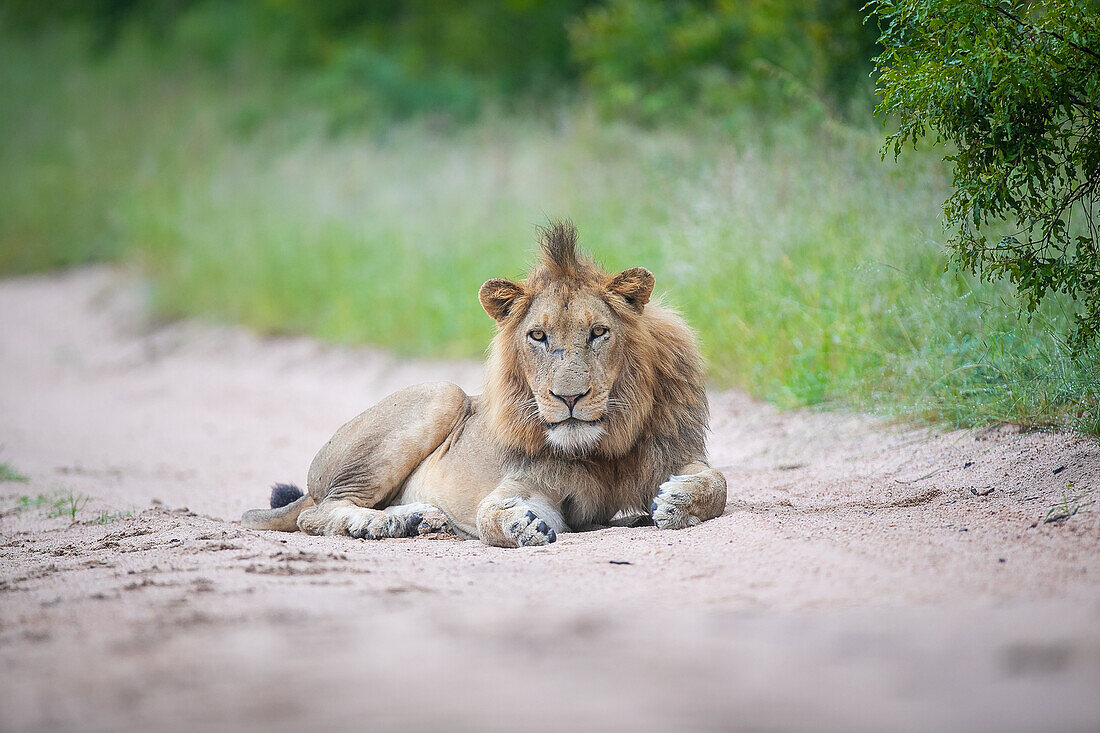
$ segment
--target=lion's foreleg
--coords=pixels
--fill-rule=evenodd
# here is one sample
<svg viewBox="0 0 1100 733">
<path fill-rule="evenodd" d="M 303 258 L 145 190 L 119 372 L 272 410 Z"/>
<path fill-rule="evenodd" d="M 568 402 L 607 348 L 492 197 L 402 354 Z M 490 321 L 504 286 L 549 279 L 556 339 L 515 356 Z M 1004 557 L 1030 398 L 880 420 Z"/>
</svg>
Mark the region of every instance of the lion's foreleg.
<svg viewBox="0 0 1100 733">
<path fill-rule="evenodd" d="M 659 487 L 650 507 L 654 522 L 660 529 L 679 529 L 692 526 L 721 515 L 725 508 L 727 492 L 726 481 L 722 473 L 702 463 L 696 462 L 683 467 Z"/>
<path fill-rule="evenodd" d="M 557 504 L 541 494 L 531 491 L 515 480 L 507 479 L 480 503 L 476 519 L 479 537 L 485 543 L 496 546 L 509 547 L 545 545 L 555 541 L 558 533 L 566 531 L 566 525 Z"/>
</svg>

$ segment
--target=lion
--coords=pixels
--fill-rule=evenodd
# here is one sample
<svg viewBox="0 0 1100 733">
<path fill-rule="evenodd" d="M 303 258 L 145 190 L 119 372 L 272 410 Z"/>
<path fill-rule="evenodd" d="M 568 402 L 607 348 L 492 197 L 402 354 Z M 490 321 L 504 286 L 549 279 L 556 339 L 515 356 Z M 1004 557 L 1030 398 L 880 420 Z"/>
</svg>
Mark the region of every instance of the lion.
<svg viewBox="0 0 1100 733">
<path fill-rule="evenodd" d="M 290 485 L 275 485 L 270 509 L 246 511 L 241 521 L 244 527 L 371 539 L 405 537 L 444 531 L 505 548 L 553 544 L 561 533 L 635 522 L 623 519 L 633 514 L 662 529 L 685 529 L 722 514 L 726 503 L 726 477 L 708 465 L 705 444 L 709 416 L 703 365 L 695 334 L 675 311 L 651 299 L 655 277 L 641 266 L 610 275 L 577 248 L 577 229 L 566 220 L 539 229 L 540 256 L 524 281 L 490 278 L 479 290 L 480 303 L 497 326 L 491 343 L 484 394 L 471 396 L 450 382 L 425 384 L 397 391 L 344 425 L 317 454 L 308 470 L 307 494 Z"/>
</svg>

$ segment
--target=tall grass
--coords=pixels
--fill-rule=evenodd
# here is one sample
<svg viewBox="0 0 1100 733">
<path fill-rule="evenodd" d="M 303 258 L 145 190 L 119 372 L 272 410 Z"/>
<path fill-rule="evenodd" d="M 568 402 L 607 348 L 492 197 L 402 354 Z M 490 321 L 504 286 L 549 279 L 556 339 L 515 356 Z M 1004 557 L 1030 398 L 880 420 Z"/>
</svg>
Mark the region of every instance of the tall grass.
<svg viewBox="0 0 1100 733">
<path fill-rule="evenodd" d="M 139 262 L 153 279 L 156 306 L 164 315 L 202 315 L 276 332 L 305 332 L 338 342 L 369 342 L 417 355 L 468 356 L 482 352 L 492 329 L 475 296 L 480 283 L 491 276 L 522 274 L 532 249 L 533 227 L 550 217 L 569 216 L 578 223 L 583 245 L 612 269 L 644 264 L 656 274 L 658 285 L 700 331 L 716 385 L 737 385 L 784 406 L 837 402 L 966 425 L 999 419 L 1100 431 L 1100 353 L 1075 354 L 1063 345 L 1070 304 L 1052 301 L 1029 323 L 1017 319 L 1008 286 L 980 284 L 945 269 L 939 211 L 947 189 L 945 170 L 935 154 L 912 157 L 899 165 L 878 159 L 879 131 L 746 119 L 736 125 L 647 130 L 603 122 L 582 107 L 525 117 L 487 115 L 474 125 L 441 133 L 427 123 L 409 123 L 380 132 L 329 136 L 324 120 L 281 96 L 280 84 L 249 72 L 219 77 L 198 67 L 168 67 L 135 43 L 92 66 L 80 62 L 78 39 L 52 36 L 33 46 L 6 40 L 0 47 L 0 269 L 15 272 L 119 256 Z M 263 111 L 278 97 L 278 119 Z"/>
</svg>

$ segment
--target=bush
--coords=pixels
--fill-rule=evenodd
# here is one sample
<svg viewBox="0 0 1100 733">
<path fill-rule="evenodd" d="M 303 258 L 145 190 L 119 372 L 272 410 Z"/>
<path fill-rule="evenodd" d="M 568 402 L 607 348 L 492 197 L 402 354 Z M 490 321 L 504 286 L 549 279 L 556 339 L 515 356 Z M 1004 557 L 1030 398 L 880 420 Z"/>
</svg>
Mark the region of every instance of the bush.
<svg viewBox="0 0 1100 733">
<path fill-rule="evenodd" d="M 828 0 L 811 3 L 723 3 L 701 2 L 656 3 L 645 0 L 612 0 L 589 9 L 569 27 L 573 50 L 584 81 L 606 113 L 645 122 L 696 115 L 726 115 L 745 107 L 775 111 L 792 97 L 783 91 L 794 86 L 799 104 L 809 98 L 825 102 L 834 114 L 847 114 L 853 100 L 865 101 L 866 77 L 875 46 L 873 31 L 862 26 L 858 3 Z"/>
<path fill-rule="evenodd" d="M 307 99 L 332 116 L 333 127 L 423 115 L 468 120 L 486 105 L 547 109 L 546 102 L 585 88 L 608 115 L 650 122 L 795 107 L 827 105 L 830 113 L 844 115 L 854 103 L 860 116 L 871 109 L 867 74 L 875 47 L 875 32 L 861 23 L 859 3 L 852 0 L 774 0 L 742 4 L 712 1 L 590 0 L 525 1 L 503 0 L 162 0 L 62 0 L 49 4 L 25 0 L 0 0 L 0 21 L 11 30 L 36 33 L 55 25 L 86 30 L 103 56 L 136 34 L 165 51 L 168 62 L 196 59 L 229 71 L 249 62 L 272 74 L 304 80 Z"/>
<path fill-rule="evenodd" d="M 947 223 L 954 229 L 950 244 L 956 263 L 990 281 L 1007 277 L 1017 286 L 1023 309 L 1031 314 L 1050 293 L 1068 294 L 1077 304 L 1075 343 L 1080 346 L 1100 339 L 1100 243 L 1096 220 L 1100 198 L 1100 4 L 1092 0 L 1049 0 L 1040 3 L 921 0 L 874 0 L 868 6 L 884 25 L 881 41 L 886 50 L 875 60 L 882 100 L 877 112 L 900 120 L 898 131 L 888 137 L 886 148 L 898 156 L 905 145 L 931 135 L 952 147 L 953 191 L 944 206 Z M 1009 232 L 999 229 L 1005 221 L 1016 226 Z"/>
</svg>

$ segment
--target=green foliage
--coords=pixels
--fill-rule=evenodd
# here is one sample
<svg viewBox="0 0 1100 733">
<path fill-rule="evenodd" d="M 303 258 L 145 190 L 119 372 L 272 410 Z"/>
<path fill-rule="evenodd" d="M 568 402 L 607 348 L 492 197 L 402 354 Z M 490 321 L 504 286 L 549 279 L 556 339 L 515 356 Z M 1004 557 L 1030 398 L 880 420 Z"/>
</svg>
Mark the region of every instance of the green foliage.
<svg viewBox="0 0 1100 733">
<path fill-rule="evenodd" d="M 583 103 L 541 103 L 532 115 L 481 104 L 487 88 L 505 89 L 511 82 L 490 82 L 473 66 L 422 61 L 410 30 L 372 41 L 369 18 L 342 25 L 334 3 L 303 4 L 298 11 L 322 13 L 317 32 L 297 34 L 304 21 L 286 19 L 283 3 L 263 5 L 265 24 L 252 24 L 252 5 L 185 3 L 158 31 L 134 32 L 132 19 L 121 23 L 109 51 L 87 63 L 88 32 L 41 30 L 35 38 L 3 36 L 0 46 L 0 273 L 121 257 L 137 263 L 152 279 L 154 306 L 162 315 L 196 315 L 246 324 L 266 332 L 308 332 L 332 341 L 377 343 L 406 354 L 467 357 L 481 354 L 493 328 L 475 298 L 486 277 L 520 274 L 531 252 L 532 226 L 558 214 L 574 217 L 585 244 L 610 267 L 647 266 L 701 334 L 716 384 L 740 386 L 785 406 L 835 402 L 966 425 L 997 419 L 1100 431 L 1100 348 L 1067 348 L 1073 304 L 1064 294 L 1044 300 L 1029 323 L 1017 320 L 1010 287 L 946 269 L 935 209 L 950 191 L 942 162 L 922 152 L 885 167 L 878 158 L 879 133 L 844 124 L 806 125 L 804 119 L 744 112 L 741 126 L 722 119 L 644 128 L 598 119 Z M 821 100 L 824 73 L 805 81 L 806 70 L 834 67 L 760 62 L 783 54 L 722 48 L 732 55 L 713 90 L 715 119 L 737 106 L 723 94 L 755 94 L 735 79 L 735 64 L 749 63 L 810 100 Z M 656 103 L 651 117 L 622 108 L 615 114 L 665 120 L 678 114 L 662 105 L 701 104 L 707 87 L 689 82 L 708 54 L 685 55 L 658 86 L 638 88 L 677 101 Z M 780 23 L 766 2 L 744 17 L 722 5 L 657 13 L 679 29 L 690 15 L 706 31 L 717 14 Z M 622 79 L 643 78 L 654 59 L 622 71 Z M 471 124 L 440 128 L 439 115 Z M 599 56 L 580 66 L 592 70 L 611 57 Z M 687 47 L 704 48 L 701 29 Z M 526 71 L 514 83 L 536 85 Z M 603 82 L 589 82 L 599 102 Z"/>
<path fill-rule="evenodd" d="M 1009 287 L 947 270 L 935 209 L 949 191 L 943 164 L 923 152 L 886 167 L 879 160 L 879 132 L 854 128 L 829 131 L 781 119 L 731 135 L 719 125 L 645 129 L 601 121 L 582 107 L 559 107 L 556 121 L 492 115 L 443 135 L 424 121 L 410 121 L 379 136 L 350 130 L 334 140 L 310 107 L 286 106 L 278 124 L 259 122 L 244 139 L 238 132 L 242 115 L 264 91 L 262 74 L 229 85 L 202 66 L 150 71 L 149 48 L 130 43 L 96 65 L 86 66 L 77 43 L 43 37 L 33 44 L 0 43 L 0 72 L 20 82 L 0 89 L 8 103 L 0 106 L 0 206 L 15 197 L 40 205 L 7 209 L 0 219 L 0 252 L 7 262 L 78 261 L 87 250 L 78 233 L 108 226 L 118 255 L 137 262 L 151 278 L 154 307 L 163 315 L 200 315 L 278 333 L 307 332 L 335 342 L 380 344 L 408 355 L 475 357 L 482 354 L 493 327 L 476 300 L 477 288 L 488 277 L 521 274 L 533 247 L 533 225 L 564 214 L 578 222 L 584 244 L 610 267 L 645 265 L 657 275 L 658 286 L 700 331 L 713 378 L 719 386 L 738 385 L 784 406 L 835 402 L 968 425 L 994 420 L 1070 426 L 1100 433 L 1100 350 L 1074 352 L 1064 345 L 1071 321 L 1064 296 L 1043 303 L 1030 323 L 1017 321 Z M 41 126 L 65 133 L 66 145 L 53 145 Z M 92 187 L 98 206 L 81 204 Z"/>
<path fill-rule="evenodd" d="M 592 7 L 570 26 L 573 51 L 586 84 L 606 113 L 646 122 L 706 115 L 729 115 L 746 107 L 773 112 L 808 97 L 817 106 L 825 99 L 834 112 L 846 113 L 853 96 L 863 103 L 869 60 L 875 49 L 873 34 L 862 25 L 857 4 L 840 0 L 820 0 L 808 3 L 782 2 L 733 3 L 696 1 L 664 3 L 647 0 L 611 0 Z"/>
<path fill-rule="evenodd" d="M 481 111 L 486 101 L 507 105 L 555 93 L 574 79 L 565 24 L 591 2 L 587 0 L 334 0 L 322 2 L 303 0 L 87 0 L 40 3 L 33 0 L 0 0 L 0 22 L 23 34 L 44 34 L 59 28 L 84 32 L 91 48 L 103 59 L 137 39 L 157 51 L 151 59 L 169 67 L 198 61 L 234 75 L 250 65 L 279 80 L 281 94 L 309 104 L 327 115 L 334 131 L 419 116 L 466 122 Z M 254 110 L 276 117 L 286 108 L 273 98 Z"/>
<path fill-rule="evenodd" d="M 119 254 L 122 240 L 110 208 L 120 195 L 119 185 L 133 169 L 140 148 L 147 142 L 148 120 L 139 120 L 126 113 L 133 99 L 114 93 L 123 85 L 130 94 L 138 91 L 129 79 L 141 69 L 99 68 L 73 62 L 84 57 L 84 39 L 77 34 L 68 33 L 33 41 L 0 37 L 0 49 L 5 50 L 0 66 L 0 202 L 0 272 L 29 272 L 113 258 Z M 87 104 L 93 85 L 106 74 L 117 82 L 93 105 Z M 68 59 L 65 64 L 51 63 L 54 57 Z M 81 90 L 78 95 L 66 94 L 66 88 Z M 33 56 L 24 52 L 34 48 Z"/>
<path fill-rule="evenodd" d="M 103 58 L 137 37 L 156 50 L 165 65 L 198 61 L 231 73 L 251 64 L 279 77 L 283 93 L 304 99 L 327 116 L 335 131 L 420 116 L 465 123 L 488 107 L 527 108 L 528 113 L 553 110 L 545 103 L 584 88 L 610 116 L 649 122 L 687 119 L 700 114 L 727 116 L 749 107 L 754 111 L 799 108 L 806 102 L 841 117 L 854 105 L 862 115 L 871 107 L 866 77 L 876 45 L 874 31 L 861 23 L 858 3 L 851 0 L 768 0 L 743 4 L 719 0 L 397 0 L 64 0 L 45 4 L 34 0 L 0 0 L 0 22 L 25 35 L 60 27 L 85 31 L 90 45 Z M 276 102 L 261 111 L 277 116 L 285 110 Z"/>
<path fill-rule="evenodd" d="M 344 49 L 320 72 L 303 83 L 302 98 L 316 102 L 327 111 L 331 130 L 336 131 L 364 125 L 380 127 L 390 122 L 402 121 L 415 117 L 434 117 L 450 121 L 469 122 L 480 112 L 480 100 L 477 86 L 467 77 L 453 72 L 441 71 L 422 78 L 410 73 L 407 68 L 390 57 L 367 47 L 356 46 Z"/>
<path fill-rule="evenodd" d="M 882 99 L 877 112 L 898 118 L 900 127 L 886 142 L 896 157 L 905 146 L 931 134 L 950 145 L 954 191 L 943 206 L 948 224 L 954 228 L 950 243 L 956 262 L 989 281 L 1007 277 L 1017 286 L 1025 311 L 1033 314 L 1046 296 L 1056 292 L 1071 297 L 1077 304 L 1075 342 L 1079 345 L 1100 341 L 1100 141 L 1100 4 L 1094 0 L 1047 0 L 1043 2 L 954 0 L 873 0 L 868 6 L 883 25 L 883 52 L 876 60 Z M 1013 225 L 1006 233 L 1001 222 Z"/>
</svg>

